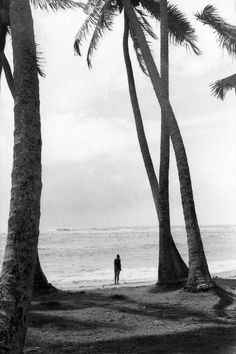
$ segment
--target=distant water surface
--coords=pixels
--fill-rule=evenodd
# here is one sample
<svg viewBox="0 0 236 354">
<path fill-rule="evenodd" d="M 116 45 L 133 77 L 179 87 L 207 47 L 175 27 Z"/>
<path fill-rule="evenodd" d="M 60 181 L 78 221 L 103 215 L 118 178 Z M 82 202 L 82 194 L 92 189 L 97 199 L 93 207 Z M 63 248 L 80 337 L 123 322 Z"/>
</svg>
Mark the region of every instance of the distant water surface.
<svg viewBox="0 0 236 354">
<path fill-rule="evenodd" d="M 39 253 L 42 267 L 50 282 L 62 289 L 77 289 L 84 286 L 98 286 L 113 284 L 113 261 L 117 253 L 120 254 L 122 262 L 122 271 L 120 277 L 121 283 L 143 282 L 150 281 L 155 283 L 157 279 L 158 249 L 158 229 L 154 227 L 139 227 L 135 228 L 97 229 L 79 230 L 81 229 L 54 229 L 41 231 L 39 243 Z M 235 271 L 236 277 L 236 226 L 206 226 L 201 228 L 202 236 L 207 259 L 209 264 L 210 271 L 214 274 L 226 271 Z M 172 233 L 177 246 L 186 262 L 188 258 L 187 251 L 186 236 L 185 227 L 173 227 Z M 5 245 L 6 234 L 0 234 L 0 260 L 1 264 Z"/>
</svg>

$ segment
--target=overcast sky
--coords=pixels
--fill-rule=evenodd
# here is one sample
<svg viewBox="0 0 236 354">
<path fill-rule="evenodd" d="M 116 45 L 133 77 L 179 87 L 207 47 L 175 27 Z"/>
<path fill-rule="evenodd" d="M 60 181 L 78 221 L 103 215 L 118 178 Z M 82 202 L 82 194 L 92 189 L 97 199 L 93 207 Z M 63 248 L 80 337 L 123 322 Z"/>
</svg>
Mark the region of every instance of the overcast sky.
<svg viewBox="0 0 236 354">
<path fill-rule="evenodd" d="M 113 32 L 108 32 L 94 56 L 92 71 L 86 67 L 86 44 L 81 58 L 73 55 L 73 43 L 75 35 L 85 17 L 81 11 L 73 11 L 50 13 L 36 11 L 34 15 L 36 39 L 43 57 L 42 63 L 46 78 L 40 79 L 41 112 L 43 147 L 43 181 L 41 227 L 76 227 L 80 228 L 147 225 L 158 225 L 150 190 L 138 144 L 129 97 L 124 62 L 122 52 L 122 38 L 123 16 L 117 17 Z M 236 62 L 220 49 L 210 28 L 195 21 L 193 14 L 209 3 L 204 0 L 193 1 L 177 0 L 176 4 L 184 11 L 196 29 L 199 40 L 198 44 L 203 53 L 198 57 L 182 48 L 171 45 L 170 52 L 170 98 L 184 139 L 191 171 L 197 213 L 200 225 L 223 224 L 235 223 L 236 209 L 236 101 L 234 92 L 230 92 L 223 102 L 212 96 L 208 84 L 236 72 Z M 3 76 L 0 95 L 0 215 L 0 230 L 6 232 L 9 209 L 13 140 L 13 106 L 12 101 Z M 140 71 L 133 57 L 139 95 L 146 130 L 155 166 L 158 171 L 159 158 L 160 111 L 149 80 Z M 179 225 L 184 223 L 180 199 L 179 185 L 173 152 L 171 158 L 170 184 L 171 218 L 173 224 Z M 222 1 L 218 0 L 210 3 L 216 6 L 223 17 L 231 23 L 236 23 L 235 0 Z M 159 41 L 152 42 L 152 51 L 159 67 Z M 8 38 L 7 53 L 11 59 L 10 41 Z"/>
</svg>

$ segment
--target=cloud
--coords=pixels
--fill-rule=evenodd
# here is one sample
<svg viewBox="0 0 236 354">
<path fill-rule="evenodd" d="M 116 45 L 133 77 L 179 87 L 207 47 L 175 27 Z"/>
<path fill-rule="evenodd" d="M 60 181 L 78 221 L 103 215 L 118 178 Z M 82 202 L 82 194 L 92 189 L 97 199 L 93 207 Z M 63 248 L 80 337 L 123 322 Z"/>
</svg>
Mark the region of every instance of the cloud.
<svg viewBox="0 0 236 354">
<path fill-rule="evenodd" d="M 36 11 L 34 15 L 36 39 L 43 54 L 46 79 L 40 79 L 41 112 L 43 144 L 43 167 L 42 226 L 60 226 L 91 227 L 124 225 L 156 225 L 157 219 L 148 182 L 138 144 L 130 101 L 122 49 L 123 16 L 119 16 L 112 32 L 108 31 L 93 58 L 93 70 L 89 70 L 86 63 L 86 45 L 81 58 L 73 55 L 73 43 L 75 35 L 83 20 L 81 11 L 70 11 L 54 13 Z M 197 57 L 176 46 L 171 46 L 170 55 L 170 90 L 171 100 L 185 143 L 192 176 L 196 204 L 200 222 L 205 224 L 234 222 L 235 198 L 235 97 L 232 91 L 223 103 L 210 95 L 209 83 L 235 72 L 235 62 L 219 50 L 213 33 L 210 29 L 195 21 L 193 14 L 205 6 L 205 1 L 188 2 L 180 0 L 178 4 L 187 14 L 196 28 L 199 39 L 199 46 L 203 52 L 202 56 Z M 2 152 L 0 160 L 1 176 L 0 198 L 1 216 L 1 228 L 6 229 L 10 196 L 13 136 L 13 107 L 12 100 L 4 80 L 1 85 L 0 106 L 0 147 Z M 134 69 L 142 113 L 154 163 L 157 169 L 159 164 L 160 124 L 160 109 L 149 79 L 140 72 L 132 50 Z M 180 197 L 178 177 L 173 153 L 171 154 L 170 186 L 172 223 L 177 224 L 184 223 Z M 234 0 L 227 2 L 227 8 L 222 1 L 218 0 L 213 2 L 225 18 L 233 22 L 235 18 Z M 159 41 L 152 43 L 152 51 L 159 67 Z M 8 41 L 7 54 L 10 55 L 10 41 Z"/>
</svg>

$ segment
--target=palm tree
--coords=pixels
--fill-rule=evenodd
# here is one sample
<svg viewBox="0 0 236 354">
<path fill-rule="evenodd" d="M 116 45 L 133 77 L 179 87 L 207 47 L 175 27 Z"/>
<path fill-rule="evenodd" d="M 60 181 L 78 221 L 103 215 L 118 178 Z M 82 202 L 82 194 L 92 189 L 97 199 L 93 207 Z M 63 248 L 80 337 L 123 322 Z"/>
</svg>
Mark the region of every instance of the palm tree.
<svg viewBox="0 0 236 354">
<path fill-rule="evenodd" d="M 98 0 L 95 7 L 93 2 L 89 0 L 86 9 L 88 16 L 77 35 L 75 43 L 75 50 L 81 55 L 80 48 L 82 41 L 87 35 L 90 30 L 94 29 L 87 56 L 88 65 L 91 67 L 91 57 L 105 29 L 111 29 L 112 22 L 116 14 L 115 10 L 121 11 L 124 6 L 129 21 L 131 33 L 140 66 L 144 71 L 147 70 L 152 82 L 157 97 L 162 107 L 164 107 L 164 101 L 161 95 L 161 80 L 153 59 L 143 31 L 153 36 L 151 28 L 144 15 L 140 10 L 135 7 L 139 5 L 139 1 L 134 1 L 131 5 L 130 1 L 114 1 L 114 2 Z M 196 215 L 191 184 L 190 174 L 185 150 L 179 129 L 173 111 L 167 99 L 168 114 L 166 120 L 169 134 L 171 137 L 177 160 L 181 189 L 181 194 L 188 239 L 189 253 L 189 261 L 190 269 L 186 288 L 191 290 L 202 289 L 213 287 L 204 252 L 199 228 Z M 190 44 L 194 51 L 199 51 L 192 40 L 193 31 L 186 30 L 186 24 L 180 21 L 182 26 L 174 24 L 183 19 L 175 7 L 168 5 L 168 10 L 173 10 L 169 18 L 169 31 L 172 37 L 177 35 L 177 39 L 180 43 L 183 40 L 183 29 L 187 31 L 188 39 L 185 43 Z M 149 0 L 144 0 L 140 3 L 150 14 L 156 18 L 160 17 L 160 3 Z M 178 36 L 179 27 L 182 31 Z M 137 12 L 139 16 L 137 19 Z"/>
<path fill-rule="evenodd" d="M 14 80 L 9 63 L 4 53 L 7 32 L 10 27 L 9 18 L 9 1 L 0 0 L 0 9 L 1 13 L 0 20 L 0 79 L 1 77 L 1 72 L 3 68 L 9 88 L 14 100 Z M 46 10 L 51 9 L 55 11 L 60 9 L 64 9 L 83 8 L 83 4 L 78 4 L 71 0 L 30 0 L 36 9 Z M 33 288 L 33 291 L 35 294 L 43 292 L 47 292 L 50 290 L 55 289 L 48 281 L 41 267 L 38 254 L 37 253 L 37 258 L 35 270 L 35 276 Z M 40 68 L 38 67 L 40 74 L 42 74 Z"/>
<path fill-rule="evenodd" d="M 229 55 L 235 56 L 236 50 L 236 26 L 231 25 L 227 23 L 224 19 L 219 16 L 217 11 L 215 7 L 211 5 L 207 5 L 201 13 L 196 13 L 196 18 L 204 24 L 210 26 L 214 30 L 218 37 L 218 41 L 222 47 L 228 51 Z M 217 81 L 211 85 L 212 93 L 219 98 L 223 100 L 227 92 L 232 89 L 236 89 L 236 74 L 232 75 Z"/>
<path fill-rule="evenodd" d="M 188 270 L 177 249 L 171 235 L 169 213 L 165 212 L 169 210 L 168 189 L 168 180 L 167 181 L 167 199 L 160 205 L 160 194 L 157 179 L 149 151 L 145 135 L 134 82 L 131 64 L 128 51 L 128 44 L 124 43 L 129 39 L 125 39 L 123 44 L 128 78 L 129 88 L 134 115 L 137 133 L 146 171 L 148 176 L 159 221 L 161 234 L 159 239 L 161 240 L 159 249 L 160 251 L 158 284 L 166 284 L 176 282 L 181 282 L 186 279 Z M 94 28 L 94 30 L 88 51 L 87 60 L 89 67 L 91 67 L 91 57 L 98 44 L 99 40 L 106 29 L 111 29 L 113 19 L 118 11 L 122 10 L 121 2 L 112 3 L 109 1 L 101 1 L 96 3 L 95 8 L 93 3 L 88 2 L 87 6 L 85 10 L 89 15 L 77 35 L 75 43 L 75 50 L 81 55 L 80 47 L 83 39 L 86 38 L 88 32 Z M 170 14 L 170 25 L 169 27 L 171 35 L 177 43 L 183 43 L 188 46 L 192 47 L 195 52 L 199 52 L 195 44 L 194 31 L 189 23 L 177 9 L 171 5 L 167 7 Z M 136 52 L 137 57 L 141 68 L 146 73 L 146 68 L 134 34 L 131 30 L 131 35 Z M 143 12 L 139 9 L 140 20 L 146 32 L 154 38 L 156 38 Z M 156 7 L 152 8 L 149 6 L 149 12 L 158 19 L 160 19 L 160 3 L 158 2 Z M 167 171 L 161 170 L 162 175 L 164 172 L 168 179 L 168 172 L 169 161 L 166 166 L 165 163 L 161 165 L 167 167 Z M 167 159 L 169 151 L 169 137 L 167 140 Z M 165 156 L 165 153 L 160 155 L 162 160 Z M 165 150 L 165 143 L 161 148 Z M 125 34 L 124 39 L 128 36 Z M 128 32 L 125 28 L 125 33 Z M 128 22 L 126 27 L 128 28 Z"/>
<path fill-rule="evenodd" d="M 14 76 L 15 98 L 14 115 L 15 121 L 14 144 L 14 155 L 12 175 L 12 186 L 7 241 L 0 281 L 0 353 L 22 353 L 26 332 L 26 317 L 32 295 L 32 291 L 37 252 L 37 248 L 39 229 L 41 184 L 41 141 L 39 103 L 39 94 L 38 73 L 32 16 L 28 0 L 10 0 L 10 17 L 14 63 Z"/>
<path fill-rule="evenodd" d="M 134 115 L 137 134 L 141 152 L 148 177 L 159 222 L 160 228 L 159 236 L 160 240 L 159 253 L 159 265 L 158 284 L 166 284 L 180 282 L 184 281 L 187 278 L 188 270 L 179 253 L 172 238 L 170 228 L 170 219 L 167 221 L 169 228 L 164 230 L 164 217 L 163 217 L 166 206 L 161 203 L 161 194 L 156 175 L 145 134 L 141 113 L 139 106 L 135 84 L 132 66 L 129 54 L 128 40 L 129 30 L 129 23 L 126 14 L 124 14 L 124 25 L 123 48 L 125 62 L 126 66 L 130 97 Z M 168 207 L 169 199 L 166 201 Z"/>
<path fill-rule="evenodd" d="M 34 36 L 33 23 L 30 6 L 28 0 L 0 0 L 0 52 L 1 59 L 4 58 L 3 53 L 5 44 L 6 26 L 11 25 L 14 66 L 14 115 L 15 121 L 14 144 L 14 154 L 12 176 L 12 186 L 7 241 L 0 281 L 0 353 L 21 354 L 23 350 L 27 326 L 26 327 L 27 313 L 31 299 L 34 279 L 34 272 L 37 259 L 37 248 L 39 231 L 41 184 L 41 134 L 39 104 L 38 66 Z M 72 4 L 70 0 L 58 0 L 59 5 L 55 6 L 55 0 L 47 0 L 50 7 L 66 8 L 65 3 Z M 39 7 L 46 8 L 46 1 L 38 0 Z M 7 13 L 8 22 L 4 21 Z"/>
<path fill-rule="evenodd" d="M 180 184 L 181 195 L 187 234 L 189 257 L 189 274 L 186 289 L 191 290 L 198 290 L 211 288 L 213 285 L 206 260 L 195 208 L 190 173 L 186 153 L 181 135 L 174 113 L 168 99 L 163 99 L 161 89 L 161 79 L 155 64 L 141 26 L 130 0 L 122 0 L 123 6 L 129 20 L 130 26 L 135 34 L 147 69 L 156 95 L 162 109 L 167 107 L 168 111 L 166 115 L 166 122 L 169 134 L 171 138 L 176 158 Z"/>
<path fill-rule="evenodd" d="M 168 236 L 170 233 L 170 222 L 169 199 L 169 169 L 170 147 L 170 142 L 169 133 L 166 124 L 166 115 L 168 112 L 167 106 L 164 104 L 161 108 L 161 135 L 160 158 L 159 176 L 160 190 L 160 209 L 162 212 L 159 222 L 159 259 L 158 278 L 159 282 L 163 283 L 173 271 L 175 268 L 169 260 L 172 258 L 171 255 L 170 241 Z M 160 59 L 161 81 L 162 86 L 161 90 L 164 101 L 168 100 L 169 96 L 169 59 L 168 36 L 168 16 L 167 1 L 160 0 L 160 31 L 161 35 L 160 48 Z"/>
<path fill-rule="evenodd" d="M 38 251 L 37 249 L 37 254 L 35 270 L 33 288 L 33 293 L 36 294 L 49 292 L 50 290 L 55 289 L 48 281 L 42 269 L 39 258 Z M 15 90 L 14 85 L 14 79 L 12 73 L 11 68 L 7 59 L 4 53 L 2 53 L 2 64 L 5 74 L 9 89 L 12 95 L 12 96 L 14 100 L 15 93 L 14 95 Z"/>
</svg>

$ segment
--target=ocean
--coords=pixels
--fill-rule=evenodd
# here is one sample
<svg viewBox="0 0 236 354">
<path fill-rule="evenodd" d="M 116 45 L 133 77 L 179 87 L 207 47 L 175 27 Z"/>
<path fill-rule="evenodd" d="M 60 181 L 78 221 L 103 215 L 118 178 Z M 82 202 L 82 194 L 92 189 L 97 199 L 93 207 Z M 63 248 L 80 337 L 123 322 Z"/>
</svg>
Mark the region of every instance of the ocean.
<svg viewBox="0 0 236 354">
<path fill-rule="evenodd" d="M 55 286 L 61 289 L 78 290 L 87 287 L 98 287 L 107 286 L 113 284 L 113 261 L 117 254 L 121 255 L 122 271 L 120 275 L 120 284 L 153 283 L 157 282 L 158 248 L 158 227 L 134 227 L 132 228 L 92 229 L 80 230 L 82 229 L 51 229 L 41 231 L 39 241 L 39 254 L 42 267 L 49 281 Z M 201 227 L 201 232 L 205 251 L 210 271 L 214 276 L 224 272 L 230 272 L 236 276 L 236 226 L 227 225 L 229 226 L 207 226 Z M 182 256 L 186 262 L 188 261 L 187 242 L 185 228 L 181 226 L 172 228 L 172 233 L 177 246 Z M 6 235 L 2 233 L 0 236 L 0 262 L 2 263 L 5 245 Z"/>
</svg>

